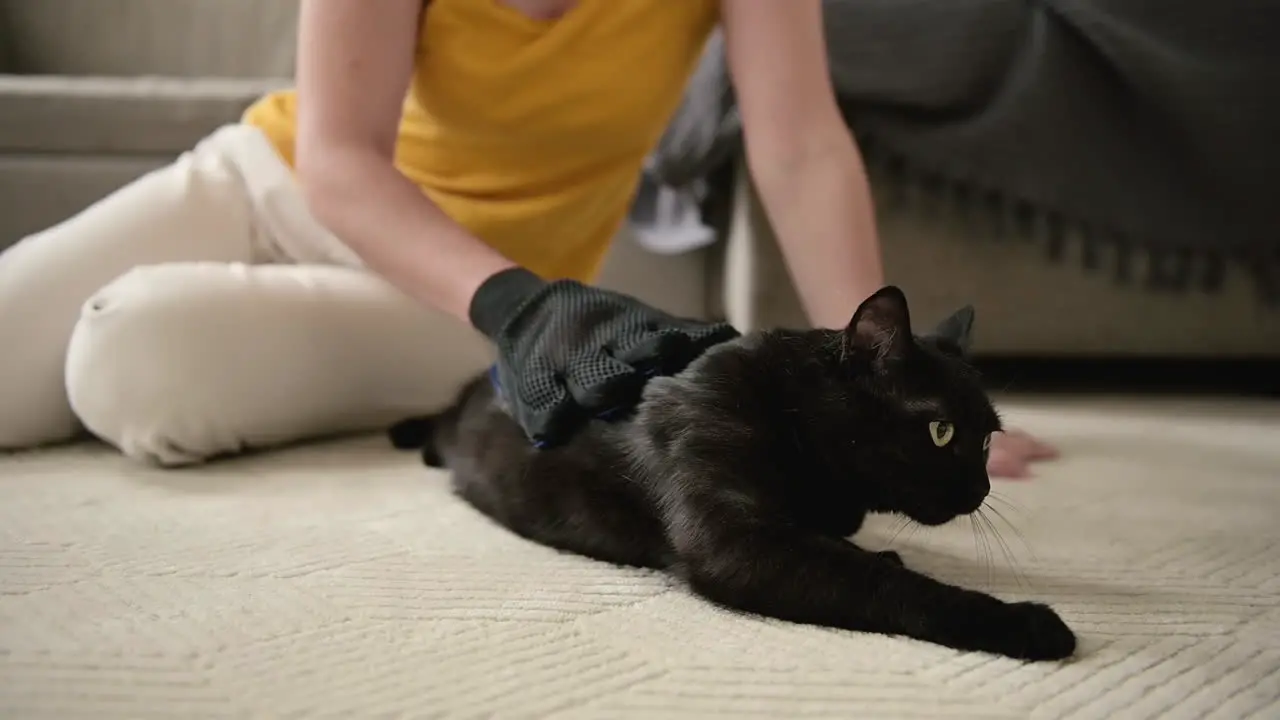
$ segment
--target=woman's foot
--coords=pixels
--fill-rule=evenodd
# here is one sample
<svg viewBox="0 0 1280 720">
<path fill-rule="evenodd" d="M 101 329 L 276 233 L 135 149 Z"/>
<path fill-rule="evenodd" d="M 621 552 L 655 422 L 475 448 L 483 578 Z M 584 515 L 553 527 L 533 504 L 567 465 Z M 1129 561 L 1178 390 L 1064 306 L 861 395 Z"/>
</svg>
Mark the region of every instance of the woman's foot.
<svg viewBox="0 0 1280 720">
<path fill-rule="evenodd" d="M 1059 454 L 1055 448 L 1018 429 L 1011 429 L 995 434 L 993 438 L 987 465 L 989 476 L 999 478 L 1024 479 L 1031 476 L 1030 466 L 1033 462 L 1056 458 Z"/>
</svg>

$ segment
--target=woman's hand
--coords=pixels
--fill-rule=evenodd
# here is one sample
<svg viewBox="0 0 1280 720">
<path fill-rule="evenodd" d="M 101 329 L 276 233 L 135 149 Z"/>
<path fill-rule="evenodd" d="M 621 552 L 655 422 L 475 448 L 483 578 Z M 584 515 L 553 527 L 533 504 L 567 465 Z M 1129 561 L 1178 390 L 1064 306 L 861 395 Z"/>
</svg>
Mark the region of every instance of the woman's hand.
<svg viewBox="0 0 1280 720">
<path fill-rule="evenodd" d="M 739 336 L 728 323 L 709 323 L 673 317 L 632 297 L 567 280 L 548 283 L 527 270 L 516 268 L 497 273 L 482 284 L 471 302 L 469 313 L 472 324 L 495 343 L 498 350 L 497 381 L 514 417 L 536 445 L 546 448 L 566 442 L 579 427 L 592 417 L 611 417 L 635 408 L 648 377 L 677 373 L 712 346 Z"/>
<path fill-rule="evenodd" d="M 993 436 L 987 467 L 990 477 L 1017 479 L 1024 479 L 1031 476 L 1030 466 L 1033 462 L 1056 458 L 1059 454 L 1057 449 L 1021 430 L 1011 429 Z"/>
</svg>

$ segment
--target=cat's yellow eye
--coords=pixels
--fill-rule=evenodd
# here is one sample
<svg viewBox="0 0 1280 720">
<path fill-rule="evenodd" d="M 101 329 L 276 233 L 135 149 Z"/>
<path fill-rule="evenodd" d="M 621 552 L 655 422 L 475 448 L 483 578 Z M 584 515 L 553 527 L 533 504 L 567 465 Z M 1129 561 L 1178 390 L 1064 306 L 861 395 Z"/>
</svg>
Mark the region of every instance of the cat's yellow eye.
<svg viewBox="0 0 1280 720">
<path fill-rule="evenodd" d="M 951 423 L 943 421 L 934 421 L 929 423 L 929 430 L 932 441 L 938 447 L 944 447 L 951 441 L 955 433 L 955 428 Z"/>
<path fill-rule="evenodd" d="M 992 434 L 987 434 L 983 441 L 983 451 L 985 452 L 989 451 L 992 441 Z"/>
</svg>

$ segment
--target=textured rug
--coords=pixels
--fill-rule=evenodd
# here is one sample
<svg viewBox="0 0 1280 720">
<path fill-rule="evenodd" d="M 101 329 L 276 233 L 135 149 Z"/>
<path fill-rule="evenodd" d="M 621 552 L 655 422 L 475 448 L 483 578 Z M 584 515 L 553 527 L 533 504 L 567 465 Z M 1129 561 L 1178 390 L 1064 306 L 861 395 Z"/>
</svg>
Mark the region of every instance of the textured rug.
<svg viewBox="0 0 1280 720">
<path fill-rule="evenodd" d="M 1038 598 L 1054 604 L 1082 637 L 1079 658 L 1064 664 L 1026 664 L 909 641 L 765 621 L 715 610 L 656 574 L 620 569 L 529 545 L 495 527 L 449 495 L 445 480 L 372 438 L 330 443 L 176 472 L 141 469 L 97 446 L 0 457 L 0 718 L 408 717 L 439 718 L 1280 718 L 1280 409 L 1274 405 L 1098 400 L 1040 402 L 1023 399 L 1005 404 L 1009 418 L 1058 442 L 1067 455 L 1030 482 L 999 482 L 994 506 L 1018 531 L 991 514 L 1007 548 L 963 521 L 940 529 L 899 530 L 893 519 L 878 520 L 861 539 L 878 548 L 892 541 L 912 566 L 1010 598 Z"/>
</svg>

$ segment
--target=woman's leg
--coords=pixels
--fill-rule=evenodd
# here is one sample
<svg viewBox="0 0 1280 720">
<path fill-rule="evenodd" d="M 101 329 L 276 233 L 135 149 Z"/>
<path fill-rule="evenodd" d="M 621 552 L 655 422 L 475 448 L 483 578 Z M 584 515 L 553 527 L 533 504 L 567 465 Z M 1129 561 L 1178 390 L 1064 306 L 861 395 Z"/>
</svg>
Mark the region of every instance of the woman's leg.
<svg viewBox="0 0 1280 720">
<path fill-rule="evenodd" d="M 462 381 L 491 361 L 488 344 L 469 328 L 422 308 L 359 266 L 356 256 L 311 217 L 288 169 L 257 130 L 230 125 L 173 164 L 148 175 L 60 225 L 26 239 L 0 258 L 0 448 L 17 448 L 69 439 L 82 425 L 131 456 L 167 465 L 186 464 L 241 450 L 334 433 L 370 429 L 447 404 Z"/>
<path fill-rule="evenodd" d="M 445 407 L 463 382 L 491 362 L 488 344 L 474 331 L 451 318 L 427 310 L 378 277 L 360 269 L 314 265 L 245 266 L 220 263 L 183 263 L 137 268 L 106 286 L 86 305 L 72 341 L 66 371 L 72 406 L 92 431 L 134 458 L 164 465 L 194 464 L 221 455 L 327 435 L 384 428 L 401 418 Z"/>
<path fill-rule="evenodd" d="M 24 239 L 0 254 L 0 449 L 20 448 L 70 439 L 80 430 L 68 401 L 64 377 L 64 361 L 71 333 L 86 299 L 117 276 L 141 265 L 178 261 L 253 262 L 255 258 L 255 232 L 251 205 L 224 150 L 235 128 L 216 133 L 169 166 L 150 173 L 100 201 L 65 222 Z"/>
<path fill-rule="evenodd" d="M 361 266 L 357 256 L 312 217 L 289 169 L 256 129 L 240 127 L 222 153 L 236 172 L 250 209 L 260 258 L 281 264 L 250 265 L 243 262 L 171 262 L 137 267 L 101 288 L 85 304 L 71 340 L 64 370 L 72 408 L 90 430 L 134 458 L 165 465 L 191 464 L 222 455 L 333 434 L 384 428 L 402 417 L 445 407 L 465 380 L 491 362 L 489 344 L 470 327 L 421 306 Z"/>
</svg>

